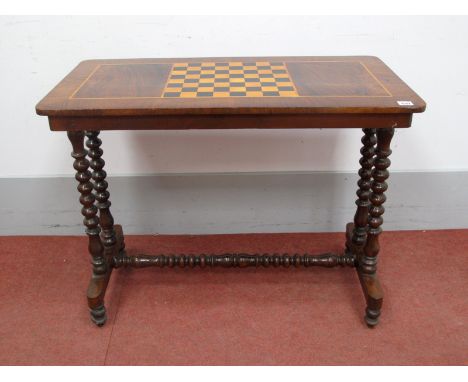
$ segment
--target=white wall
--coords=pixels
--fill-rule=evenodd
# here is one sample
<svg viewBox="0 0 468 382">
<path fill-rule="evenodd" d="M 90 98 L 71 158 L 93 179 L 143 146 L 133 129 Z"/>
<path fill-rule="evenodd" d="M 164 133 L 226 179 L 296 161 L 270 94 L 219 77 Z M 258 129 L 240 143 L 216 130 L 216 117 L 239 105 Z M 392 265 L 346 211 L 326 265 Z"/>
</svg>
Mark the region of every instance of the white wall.
<svg viewBox="0 0 468 382">
<path fill-rule="evenodd" d="M 393 169 L 402 171 L 468 170 L 468 125 L 465 111 L 468 107 L 468 17 L 145 17 L 6 17 L 0 17 L 0 110 L 1 156 L 0 177 L 51 176 L 73 173 L 69 144 L 64 133 L 49 132 L 46 117 L 35 116 L 34 105 L 81 60 L 95 58 L 218 56 L 329 55 L 377 55 L 426 100 L 428 107 L 426 113 L 414 116 L 412 129 L 399 131 L 394 140 Z M 104 148 L 108 171 L 114 174 L 277 171 L 354 171 L 357 166 L 360 131 L 187 131 L 165 132 L 104 132 Z"/>
</svg>

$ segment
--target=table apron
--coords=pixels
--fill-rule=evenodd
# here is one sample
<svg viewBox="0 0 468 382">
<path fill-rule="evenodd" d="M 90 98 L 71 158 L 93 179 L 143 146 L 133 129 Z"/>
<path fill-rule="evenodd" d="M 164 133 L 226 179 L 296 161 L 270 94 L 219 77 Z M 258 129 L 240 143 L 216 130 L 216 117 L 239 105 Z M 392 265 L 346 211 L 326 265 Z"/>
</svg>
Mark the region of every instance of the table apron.
<svg viewBox="0 0 468 382">
<path fill-rule="evenodd" d="M 52 131 L 74 131 L 129 130 L 168 130 L 209 129 L 294 129 L 329 128 L 406 128 L 411 126 L 412 114 L 361 114 L 348 113 L 344 114 L 305 114 L 245 115 L 167 115 L 130 117 L 126 116 L 86 117 L 49 117 L 49 123 Z"/>
</svg>

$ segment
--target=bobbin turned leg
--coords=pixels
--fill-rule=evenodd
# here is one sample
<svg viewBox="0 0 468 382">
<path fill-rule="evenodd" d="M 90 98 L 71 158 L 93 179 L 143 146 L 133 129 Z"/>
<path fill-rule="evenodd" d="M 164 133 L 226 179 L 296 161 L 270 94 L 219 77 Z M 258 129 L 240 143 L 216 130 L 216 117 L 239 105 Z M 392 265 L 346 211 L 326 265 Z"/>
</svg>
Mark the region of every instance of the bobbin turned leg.
<svg viewBox="0 0 468 382">
<path fill-rule="evenodd" d="M 99 222 L 102 232 L 101 237 L 106 257 L 110 256 L 115 251 L 115 247 L 117 243 L 116 232 L 114 226 L 114 219 L 110 211 L 111 202 L 109 200 L 110 195 L 108 191 L 108 184 L 106 180 L 107 174 L 104 169 L 105 161 L 102 159 L 103 151 L 100 146 L 103 143 L 99 137 L 100 131 L 87 131 L 85 134 L 87 138 L 86 145 L 88 148 L 88 155 L 90 159 L 90 166 L 93 171 L 92 174 L 93 185 L 95 192 L 96 206 L 99 211 Z M 121 252 L 125 247 L 122 234 L 121 240 L 117 249 Z"/>
<path fill-rule="evenodd" d="M 368 214 L 370 205 L 369 196 L 370 196 L 372 169 L 374 161 L 376 138 L 375 133 L 377 129 L 363 129 L 364 135 L 361 141 L 363 145 L 360 151 L 362 156 L 359 162 L 361 167 L 358 173 L 360 178 L 357 184 L 359 188 L 356 194 L 358 198 L 356 201 L 357 208 L 354 218 L 354 223 L 348 223 L 346 230 L 346 247 L 347 251 L 352 253 L 359 259 L 362 254 L 367 237 L 368 225 Z"/>
<path fill-rule="evenodd" d="M 93 185 L 90 181 L 92 176 L 89 170 L 89 162 L 86 158 L 87 152 L 84 147 L 84 133 L 80 131 L 71 131 L 67 133 L 73 147 L 72 157 L 75 158 L 74 165 L 75 170 L 77 171 L 75 177 L 79 184 L 77 188 L 81 195 L 79 200 L 83 206 L 81 211 L 84 217 L 84 223 L 89 240 L 88 248 L 92 258 L 92 277 L 88 289 L 88 304 L 93 322 L 100 326 L 104 324 L 107 318 L 104 303 L 104 294 L 110 272 L 110 268 L 104 255 L 104 249 L 99 235 L 101 230 L 99 226 L 99 220 L 97 216 L 97 208 L 94 203 L 95 199 L 93 192 Z"/>
<path fill-rule="evenodd" d="M 386 128 L 384 129 L 377 129 L 377 147 L 375 152 L 374 167 L 372 174 L 371 193 L 369 198 L 371 203 L 369 210 L 367 239 L 364 246 L 362 255 L 359 257 L 357 270 L 367 303 L 365 318 L 366 323 L 371 327 L 375 326 L 378 322 L 383 300 L 383 292 L 376 274 L 377 264 L 377 257 L 380 249 L 379 240 L 379 236 L 382 231 L 381 226 L 383 222 L 382 216 L 385 210 L 383 206 L 386 199 L 385 192 L 388 187 L 386 180 L 389 176 L 388 168 L 391 164 L 389 157 L 391 153 L 390 145 L 394 132 L 394 128 Z"/>
<path fill-rule="evenodd" d="M 98 137 L 99 132 L 86 132 L 88 138 L 86 144 L 89 149 L 89 153 L 84 147 L 84 141 L 85 133 L 81 131 L 70 131 L 67 135 L 73 146 L 72 158 L 75 158 L 74 167 L 77 172 L 75 177 L 79 183 L 78 190 L 81 194 L 79 202 L 83 205 L 82 212 L 85 218 L 84 222 L 89 240 L 88 248 L 92 259 L 92 275 L 87 292 L 87 297 L 92 321 L 99 326 L 103 325 L 107 319 L 104 298 L 106 290 L 112 270 L 112 262 L 115 257 L 123 254 L 124 244 L 123 232 L 120 225 L 114 225 L 114 220 L 110 212 L 109 192 L 107 190 L 106 173 L 103 169 L 105 162 L 101 157 L 104 152 L 100 149 L 101 141 Z M 85 159 L 88 154 L 91 160 Z M 91 166 L 93 173 L 88 170 Z M 100 219 L 97 215 L 99 209 Z M 100 234 L 102 228 L 102 238 Z"/>
</svg>

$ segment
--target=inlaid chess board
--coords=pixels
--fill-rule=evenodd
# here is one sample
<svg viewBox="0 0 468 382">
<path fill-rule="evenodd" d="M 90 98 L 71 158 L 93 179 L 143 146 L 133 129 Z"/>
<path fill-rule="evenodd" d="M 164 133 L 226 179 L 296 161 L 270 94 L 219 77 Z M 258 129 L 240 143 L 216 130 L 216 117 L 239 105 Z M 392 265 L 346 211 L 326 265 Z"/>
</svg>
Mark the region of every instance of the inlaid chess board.
<svg viewBox="0 0 468 382">
<path fill-rule="evenodd" d="M 286 65 L 282 62 L 258 61 L 250 62 L 233 61 L 229 62 L 200 62 L 178 63 L 173 64 L 170 74 L 163 93 L 163 98 L 176 97 L 187 98 L 204 97 L 298 97 L 297 92 L 293 82 L 289 75 Z"/>
</svg>

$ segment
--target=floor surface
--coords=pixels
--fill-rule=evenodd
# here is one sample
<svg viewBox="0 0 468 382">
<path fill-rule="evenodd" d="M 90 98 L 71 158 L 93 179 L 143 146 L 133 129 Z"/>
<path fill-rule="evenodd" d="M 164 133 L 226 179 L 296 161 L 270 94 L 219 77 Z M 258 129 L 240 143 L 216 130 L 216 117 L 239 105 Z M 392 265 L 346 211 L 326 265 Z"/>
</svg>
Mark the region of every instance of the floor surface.
<svg viewBox="0 0 468 382">
<path fill-rule="evenodd" d="M 370 330 L 363 324 L 364 300 L 355 270 L 315 268 L 301 269 L 161 269 L 157 268 L 116 270 L 113 274 L 106 297 L 109 319 L 104 328 L 97 328 L 89 321 L 85 293 L 90 270 L 86 238 L 79 237 L 0 237 L 0 365 L 383 365 L 468 365 L 468 230 L 429 231 L 384 232 L 381 237 L 380 277 L 385 293 L 384 308 L 379 326 Z M 341 251 L 345 235 L 336 233 L 310 234 L 267 234 L 188 236 L 126 236 L 129 254 L 144 253 L 304 252 Z"/>
</svg>

